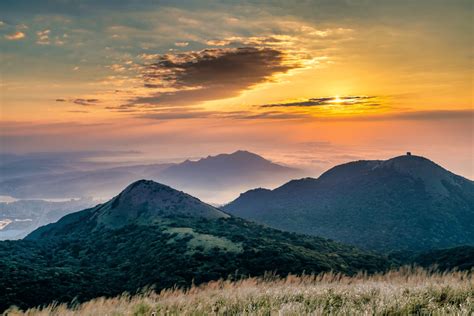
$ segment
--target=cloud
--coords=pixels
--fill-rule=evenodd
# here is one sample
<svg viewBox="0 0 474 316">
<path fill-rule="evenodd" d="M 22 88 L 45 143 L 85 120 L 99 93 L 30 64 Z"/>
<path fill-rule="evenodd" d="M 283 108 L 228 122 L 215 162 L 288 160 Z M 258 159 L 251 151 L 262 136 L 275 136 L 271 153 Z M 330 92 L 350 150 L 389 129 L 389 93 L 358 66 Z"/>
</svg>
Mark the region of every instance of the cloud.
<svg viewBox="0 0 474 316">
<path fill-rule="evenodd" d="M 62 98 L 58 98 L 54 100 L 57 102 L 69 102 L 80 105 L 87 106 L 96 104 L 100 102 L 100 100 L 95 98 L 83 98 L 69 99 L 69 100 Z"/>
<path fill-rule="evenodd" d="M 86 106 L 93 105 L 99 102 L 99 100 L 97 99 L 88 99 L 78 98 L 71 101 L 72 102 L 76 104 Z"/>
<path fill-rule="evenodd" d="M 266 36 L 251 36 L 247 37 L 241 36 L 234 36 L 228 37 L 221 39 L 217 39 L 207 40 L 203 43 L 210 46 L 235 46 L 240 47 L 244 46 L 257 47 L 283 47 L 288 49 L 297 44 L 302 44 L 297 42 L 299 42 L 299 38 L 291 35 L 277 34 Z M 305 30 L 306 33 L 309 30 Z"/>
<path fill-rule="evenodd" d="M 340 105 L 359 105 L 374 106 L 378 106 L 381 104 L 376 101 L 377 97 L 373 96 L 344 96 L 342 97 L 323 97 L 311 98 L 299 101 L 268 104 L 261 105 L 259 106 L 263 108 L 280 107 L 310 107 L 317 106 Z"/>
<path fill-rule="evenodd" d="M 189 43 L 187 42 L 175 42 L 175 43 L 174 45 L 178 47 L 185 47 L 189 45 Z"/>
<path fill-rule="evenodd" d="M 79 110 L 70 110 L 67 112 L 74 113 L 89 113 L 89 111 Z"/>
<path fill-rule="evenodd" d="M 190 119 L 194 119 L 209 118 L 219 114 L 213 111 L 195 110 L 177 110 L 179 111 L 173 110 L 174 111 L 168 110 L 161 111 L 155 111 L 148 113 L 144 113 L 137 115 L 137 118 L 141 118 L 157 120 L 163 121 L 167 120 Z"/>
<path fill-rule="evenodd" d="M 45 30 L 36 32 L 37 36 L 37 39 L 36 43 L 40 45 L 49 45 L 50 43 L 50 37 L 49 39 L 50 30 L 48 29 Z"/>
<path fill-rule="evenodd" d="M 206 44 L 210 46 L 225 46 L 230 44 L 232 42 L 229 40 L 210 40 L 206 41 Z"/>
<path fill-rule="evenodd" d="M 150 119 L 164 121 L 168 120 L 189 119 L 204 119 L 208 118 L 221 119 L 250 120 L 267 119 L 280 120 L 309 118 L 308 115 L 297 113 L 290 113 L 278 111 L 270 111 L 257 113 L 249 111 L 230 111 L 226 112 L 216 111 L 211 111 L 199 109 L 181 108 L 174 108 L 170 109 L 166 109 L 160 110 L 160 109 L 145 113 L 141 112 L 136 116 L 137 118 Z"/>
<path fill-rule="evenodd" d="M 185 105 L 191 102 L 196 103 L 204 101 L 228 98 L 236 96 L 244 90 L 257 84 L 270 81 L 275 74 L 284 73 L 292 69 L 302 67 L 300 61 L 288 55 L 283 49 L 254 47 L 242 47 L 238 48 L 213 48 L 200 51 L 193 51 L 153 56 L 156 60 L 145 67 L 143 71 L 144 86 L 151 89 L 151 95 L 137 97 L 131 100 L 129 104 L 174 105 Z"/>
<path fill-rule="evenodd" d="M 257 113 L 244 111 L 238 112 L 232 112 L 225 116 L 227 118 L 237 119 L 250 120 L 266 119 L 279 120 L 307 119 L 311 117 L 307 114 L 301 113 L 293 113 L 278 111 L 269 111 Z"/>
<path fill-rule="evenodd" d="M 8 40 L 19 40 L 25 38 L 26 34 L 20 31 L 17 31 L 17 32 L 7 35 L 3 36 Z"/>
</svg>

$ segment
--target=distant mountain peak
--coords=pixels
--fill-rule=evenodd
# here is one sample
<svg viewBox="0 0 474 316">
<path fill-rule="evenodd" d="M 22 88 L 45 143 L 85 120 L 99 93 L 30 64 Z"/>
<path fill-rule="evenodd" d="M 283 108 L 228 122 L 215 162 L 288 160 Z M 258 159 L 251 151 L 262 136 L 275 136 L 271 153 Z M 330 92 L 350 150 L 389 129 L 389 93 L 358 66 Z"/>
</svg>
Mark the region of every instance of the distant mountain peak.
<svg viewBox="0 0 474 316">
<path fill-rule="evenodd" d="M 255 156 L 263 158 L 259 155 L 255 153 L 245 150 L 238 150 L 228 155 L 234 155 L 251 156 Z"/>
<path fill-rule="evenodd" d="M 257 154 L 244 150 L 238 150 L 231 153 L 225 153 L 214 155 L 209 155 L 205 157 L 195 160 L 187 159 L 181 163 L 176 166 L 183 165 L 193 165 L 205 163 L 212 163 L 222 161 L 222 162 L 227 161 L 240 161 L 245 162 L 252 161 L 265 162 L 271 164 L 272 162 L 267 160 L 261 156 Z"/>
<path fill-rule="evenodd" d="M 220 154 L 213 156 L 209 156 L 206 158 L 201 159 L 202 162 L 202 160 L 213 159 L 224 159 L 228 158 L 241 159 L 252 159 L 256 160 L 265 161 L 270 163 L 272 163 L 261 156 L 255 153 L 249 152 L 251 151 L 242 150 L 238 150 L 236 151 L 228 154 L 226 153 Z"/>
<path fill-rule="evenodd" d="M 187 176 L 206 175 L 204 181 L 211 179 L 214 181 L 220 178 L 228 176 L 232 177 L 245 175 L 249 176 L 253 176 L 257 173 L 267 172 L 294 173 L 299 171 L 299 170 L 274 163 L 266 159 L 261 156 L 251 152 L 243 150 L 238 150 L 230 154 L 226 153 L 199 159 L 194 161 L 188 160 L 169 168 L 162 173 L 165 179 L 169 176 Z"/>
<path fill-rule="evenodd" d="M 199 196 L 205 200 L 212 203 L 221 204 L 234 198 L 242 191 L 255 187 L 275 187 L 292 179 L 301 176 L 304 171 L 302 170 L 278 164 L 268 160 L 254 153 L 243 150 L 239 150 L 231 153 L 220 154 L 197 160 L 189 161 L 174 165 L 164 170 L 156 177 L 159 181 L 184 190 L 194 195 Z"/>
</svg>

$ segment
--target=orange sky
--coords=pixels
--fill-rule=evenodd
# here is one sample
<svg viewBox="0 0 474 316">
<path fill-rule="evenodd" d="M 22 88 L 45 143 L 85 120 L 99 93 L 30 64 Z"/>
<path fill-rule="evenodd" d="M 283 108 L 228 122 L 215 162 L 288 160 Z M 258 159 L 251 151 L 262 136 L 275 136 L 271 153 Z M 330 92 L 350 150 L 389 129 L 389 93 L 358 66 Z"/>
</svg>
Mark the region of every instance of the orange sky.
<svg viewBox="0 0 474 316">
<path fill-rule="evenodd" d="M 383 159 L 409 150 L 427 157 L 466 177 L 474 178 L 473 157 L 472 3 L 465 1 L 355 1 L 310 1 L 290 6 L 281 2 L 261 4 L 243 0 L 238 6 L 216 2 L 191 1 L 178 5 L 159 5 L 149 0 L 132 7 L 122 1 L 84 1 L 80 3 L 53 1 L 40 7 L 32 1 L 4 1 L 0 6 L 5 15 L 0 17 L 1 47 L 1 144 L 3 152 L 74 151 L 98 149 L 116 150 L 131 149 L 141 151 L 143 160 L 198 156 L 241 149 L 252 150 L 280 162 L 306 167 L 315 174 L 332 165 L 354 159 Z"/>
</svg>

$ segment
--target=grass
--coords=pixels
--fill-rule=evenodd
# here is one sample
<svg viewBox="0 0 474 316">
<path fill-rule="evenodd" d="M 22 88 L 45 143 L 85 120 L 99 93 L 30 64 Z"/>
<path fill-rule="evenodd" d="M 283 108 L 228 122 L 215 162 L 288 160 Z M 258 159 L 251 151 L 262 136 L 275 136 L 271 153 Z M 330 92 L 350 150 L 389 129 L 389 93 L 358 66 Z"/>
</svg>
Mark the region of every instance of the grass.
<svg viewBox="0 0 474 316">
<path fill-rule="evenodd" d="M 54 305 L 22 311 L 12 308 L 5 315 L 122 315 L 474 315 L 474 277 L 472 272 L 451 272 L 441 273 L 406 267 L 395 271 L 391 271 L 384 274 L 367 275 L 362 273 L 352 277 L 331 273 L 306 276 L 289 276 L 282 279 L 270 273 L 262 278 L 250 278 L 235 282 L 221 280 L 194 287 L 187 290 L 177 289 L 169 289 L 156 293 L 150 292 L 134 296 L 124 295 L 113 298 L 98 298 L 85 303 L 68 306 L 64 304 Z"/>
<path fill-rule="evenodd" d="M 176 237 L 169 240 L 168 243 L 172 242 L 183 237 L 188 236 L 192 238 L 188 243 L 188 247 L 191 248 L 191 254 L 195 249 L 199 248 L 206 251 L 209 251 L 213 248 L 218 248 L 228 252 L 240 253 L 244 250 L 241 243 L 235 243 L 228 239 L 224 237 L 220 237 L 208 234 L 203 234 L 195 232 L 192 228 L 186 227 L 171 227 L 165 231 L 171 233 L 175 233 L 178 235 Z"/>
</svg>

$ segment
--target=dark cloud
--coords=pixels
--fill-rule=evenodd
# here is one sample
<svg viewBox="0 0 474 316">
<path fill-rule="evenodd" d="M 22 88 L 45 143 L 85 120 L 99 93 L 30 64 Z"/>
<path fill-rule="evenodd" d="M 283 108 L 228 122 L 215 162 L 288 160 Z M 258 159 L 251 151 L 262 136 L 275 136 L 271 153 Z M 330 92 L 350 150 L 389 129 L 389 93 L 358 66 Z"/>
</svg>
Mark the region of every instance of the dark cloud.
<svg viewBox="0 0 474 316">
<path fill-rule="evenodd" d="M 324 97 L 312 98 L 301 101 L 269 104 L 259 105 L 263 108 L 278 107 L 310 107 L 315 106 L 338 105 L 354 105 L 377 106 L 381 104 L 373 101 L 377 100 L 375 96 L 345 96 L 341 97 Z"/>
<path fill-rule="evenodd" d="M 89 105 L 93 105 L 99 102 L 99 100 L 97 99 L 88 99 L 78 98 L 71 101 L 74 103 L 80 105 L 88 106 Z"/>
<path fill-rule="evenodd" d="M 91 98 L 87 99 L 83 98 L 69 99 L 69 100 L 61 98 L 59 98 L 54 101 L 59 102 L 70 102 L 76 104 L 85 106 L 92 105 L 99 103 L 100 101 L 99 99 Z"/>
<path fill-rule="evenodd" d="M 156 120 L 164 120 L 191 119 L 215 118 L 224 119 L 234 119 L 238 120 L 243 119 L 247 120 L 260 119 L 273 119 L 277 120 L 298 119 L 308 118 L 308 116 L 304 114 L 292 113 L 288 113 L 277 111 L 270 111 L 258 113 L 247 111 L 235 111 L 225 112 L 201 110 L 200 109 L 194 110 L 187 108 L 183 108 L 179 109 L 172 109 L 152 111 L 145 113 L 141 113 L 135 117 Z"/>
<path fill-rule="evenodd" d="M 136 116 L 139 118 L 151 119 L 160 121 L 186 119 L 192 119 L 207 118 L 212 117 L 219 114 L 217 112 L 209 111 L 195 110 L 175 111 L 171 111 L 168 110 L 164 111 L 155 111 L 147 113 L 142 113 Z"/>
<path fill-rule="evenodd" d="M 159 55 L 156 61 L 144 67 L 143 75 L 145 87 L 158 90 L 150 96 L 133 98 L 129 104 L 174 105 L 185 105 L 210 100 L 222 99 L 236 96 L 242 91 L 254 85 L 271 80 L 272 76 L 279 73 L 284 73 L 291 69 L 301 67 L 300 63 L 281 50 L 270 48 L 243 47 L 239 48 L 217 48 L 173 54 Z"/>
<path fill-rule="evenodd" d="M 109 106 L 105 107 L 105 109 L 117 112 L 137 112 L 141 109 L 137 108 L 136 108 L 132 105 L 126 104 L 122 104 L 124 105 L 113 106 Z"/>
<path fill-rule="evenodd" d="M 206 86 L 212 85 L 233 84 L 238 80 L 242 80 L 246 82 L 255 83 L 262 81 L 267 77 L 277 72 L 284 72 L 293 67 L 282 64 L 284 57 L 282 52 L 274 49 L 266 48 L 244 47 L 245 48 L 227 49 L 208 49 L 198 52 L 181 53 L 174 55 L 167 55 L 161 56 L 157 62 L 148 66 L 149 73 L 145 74 L 145 79 L 150 80 L 158 79 L 168 81 L 174 81 L 174 87 L 190 87 L 203 85 Z"/>
</svg>

